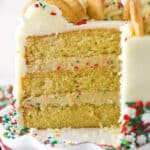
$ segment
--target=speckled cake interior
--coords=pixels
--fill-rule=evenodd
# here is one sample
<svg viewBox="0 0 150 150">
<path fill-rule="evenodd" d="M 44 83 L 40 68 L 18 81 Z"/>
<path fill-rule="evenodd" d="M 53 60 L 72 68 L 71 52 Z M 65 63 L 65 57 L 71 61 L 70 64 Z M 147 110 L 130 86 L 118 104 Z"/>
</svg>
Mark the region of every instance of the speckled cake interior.
<svg viewBox="0 0 150 150">
<path fill-rule="evenodd" d="M 25 54 L 26 64 L 28 67 L 28 73 L 21 78 L 21 84 L 22 92 L 20 96 L 20 109 L 24 108 L 23 115 L 23 122 L 26 127 L 41 128 L 57 128 L 70 127 L 74 128 L 91 127 L 105 127 L 118 126 L 118 122 L 120 114 L 119 99 L 119 89 L 120 85 L 119 81 L 120 77 L 119 73 L 120 71 L 118 57 L 120 53 L 120 31 L 116 29 L 92 29 L 88 30 L 72 31 L 58 34 L 41 36 L 31 36 L 27 37 L 27 41 L 25 47 Z"/>
</svg>

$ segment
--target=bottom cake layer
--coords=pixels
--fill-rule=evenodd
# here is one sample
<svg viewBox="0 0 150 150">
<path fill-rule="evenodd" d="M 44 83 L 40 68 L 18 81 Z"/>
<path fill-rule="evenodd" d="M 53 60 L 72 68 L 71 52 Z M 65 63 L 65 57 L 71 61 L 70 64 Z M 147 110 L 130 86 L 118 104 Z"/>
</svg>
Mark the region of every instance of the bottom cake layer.
<svg viewBox="0 0 150 150">
<path fill-rule="evenodd" d="M 37 128 L 41 129 L 46 128 L 66 128 L 70 127 L 73 128 L 77 128 L 106 127 L 119 126 L 118 122 L 120 114 L 120 109 L 119 105 L 115 104 L 104 104 L 100 105 L 86 104 L 82 104 L 82 105 L 62 106 L 53 106 L 49 105 L 43 110 L 35 106 L 34 106 L 30 108 L 24 108 L 23 117 L 24 126 L 31 128 Z"/>
</svg>

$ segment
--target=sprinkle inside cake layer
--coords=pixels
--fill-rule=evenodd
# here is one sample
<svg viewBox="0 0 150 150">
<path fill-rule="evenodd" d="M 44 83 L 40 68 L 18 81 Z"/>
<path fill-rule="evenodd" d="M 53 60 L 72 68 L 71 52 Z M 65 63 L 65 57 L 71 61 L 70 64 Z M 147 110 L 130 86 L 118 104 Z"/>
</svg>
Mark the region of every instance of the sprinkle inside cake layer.
<svg viewBox="0 0 150 150">
<path fill-rule="evenodd" d="M 28 74 L 22 78 L 22 89 L 24 89 L 22 94 L 22 98 L 33 97 L 37 97 L 41 95 L 48 95 L 58 93 L 70 93 L 80 91 L 96 92 L 101 91 L 118 91 L 119 89 L 119 76 L 120 76 L 118 72 L 113 72 L 111 68 L 110 69 L 106 67 L 99 67 L 97 68 L 84 69 L 78 70 L 76 67 L 76 70 L 72 71 L 64 71 L 44 72 L 45 73 L 40 72 L 32 73 Z"/>
<path fill-rule="evenodd" d="M 80 69 L 85 68 L 90 68 L 103 67 L 103 66 L 111 68 L 116 72 L 120 70 L 120 62 L 118 56 L 115 54 L 101 54 L 101 55 L 89 57 L 81 58 L 83 57 L 72 57 L 64 58 L 66 57 L 60 58 L 56 58 L 50 59 L 46 61 L 44 61 L 40 60 L 36 61 L 36 65 L 28 65 L 28 72 L 31 73 L 36 71 L 40 72 L 47 71 L 53 71 L 70 70 L 74 70 L 78 68 Z"/>
<path fill-rule="evenodd" d="M 119 126 L 118 122 L 120 113 L 120 109 L 119 105 L 115 104 L 107 104 L 98 106 L 90 104 L 86 104 L 78 106 L 76 105 L 70 106 L 57 106 L 59 107 L 49 105 L 43 110 L 41 110 L 37 107 L 33 107 L 26 109 L 25 108 L 23 114 L 24 122 L 25 126 L 31 128 L 29 127 L 42 128 L 57 128 L 70 127 L 77 128 L 86 127 L 84 128 L 93 127 L 106 127 Z"/>
</svg>

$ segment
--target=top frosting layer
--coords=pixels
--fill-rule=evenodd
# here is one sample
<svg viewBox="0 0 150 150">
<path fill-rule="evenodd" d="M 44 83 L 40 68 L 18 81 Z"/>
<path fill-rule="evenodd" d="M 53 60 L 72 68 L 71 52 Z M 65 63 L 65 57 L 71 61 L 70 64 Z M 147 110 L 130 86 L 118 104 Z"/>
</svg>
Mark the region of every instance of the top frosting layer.
<svg viewBox="0 0 150 150">
<path fill-rule="evenodd" d="M 108 0 L 96 2 L 97 1 L 93 2 L 92 0 L 74 0 L 76 1 L 72 2 L 68 0 L 61 1 L 59 0 L 52 0 L 54 1 L 46 0 L 33 0 L 32 3 L 36 2 L 36 6 L 38 6 L 38 5 L 44 9 L 47 7 L 47 4 L 51 5 L 52 4 L 53 4 L 58 7 L 62 11 L 62 15 L 68 20 L 68 22 L 78 23 L 77 21 L 84 19 L 89 20 L 96 18 L 100 20 L 122 20 L 124 19 L 129 20 L 130 18 L 130 13 L 134 14 L 130 11 L 131 7 L 129 4 L 130 0 Z M 140 11 L 142 12 L 143 22 L 144 20 L 145 33 L 150 33 L 150 4 L 149 0 L 132 0 L 136 2 L 134 4 L 139 3 Z M 139 16 L 135 16 L 135 21 L 138 21 Z M 135 15 L 139 15 L 138 11 Z M 101 14 L 101 17 L 97 17 L 95 16 L 100 16 Z M 136 8 L 138 6 L 135 6 L 135 10 Z M 78 12 L 76 11 L 74 10 L 78 10 Z M 101 8 L 102 10 L 99 9 Z"/>
</svg>

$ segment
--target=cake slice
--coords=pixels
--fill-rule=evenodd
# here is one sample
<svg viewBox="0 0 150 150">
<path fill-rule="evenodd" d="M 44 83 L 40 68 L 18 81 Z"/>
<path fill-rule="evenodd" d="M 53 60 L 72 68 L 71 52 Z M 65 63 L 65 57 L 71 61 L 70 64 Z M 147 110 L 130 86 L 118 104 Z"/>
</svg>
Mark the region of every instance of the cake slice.
<svg viewBox="0 0 150 150">
<path fill-rule="evenodd" d="M 20 123 L 24 126 L 31 128 L 66 128 L 70 127 L 75 128 L 90 128 L 99 127 L 104 128 L 117 127 L 119 126 L 120 106 L 120 65 L 119 56 L 121 53 L 121 37 L 120 27 L 126 22 L 122 21 L 124 15 L 124 11 L 131 9 L 127 8 L 125 10 L 122 2 L 118 1 L 113 3 L 109 1 L 96 1 L 94 4 L 89 0 L 87 2 L 75 0 L 74 2 L 67 0 L 62 1 L 58 0 L 42 0 L 44 1 L 37 0 L 36 2 L 32 1 L 30 6 L 25 10 L 24 15 L 18 29 L 18 39 L 17 43 L 18 57 L 18 110 L 20 117 Z M 92 17 L 98 19 L 113 20 L 113 21 L 92 20 Z M 135 35 L 139 30 L 139 25 L 135 29 Z M 74 12 L 79 6 L 79 14 Z M 103 8 L 97 9 L 95 13 L 93 11 L 98 6 Z M 93 17 L 94 13 L 102 17 Z M 136 20 L 135 15 L 131 15 L 131 18 Z M 90 18 L 90 20 L 86 14 L 86 8 Z M 143 30 L 137 34 L 142 35 L 144 31 Z M 135 6 L 132 2 L 131 7 Z"/>
</svg>

